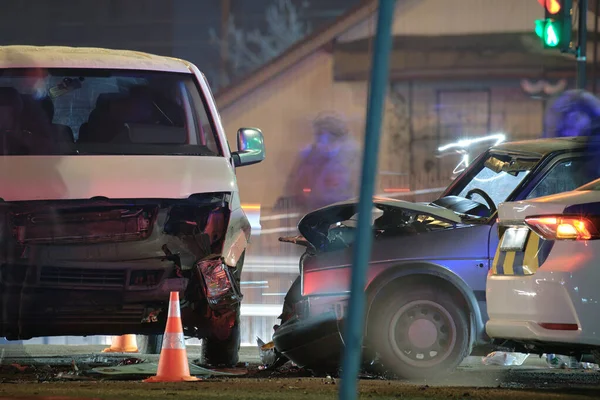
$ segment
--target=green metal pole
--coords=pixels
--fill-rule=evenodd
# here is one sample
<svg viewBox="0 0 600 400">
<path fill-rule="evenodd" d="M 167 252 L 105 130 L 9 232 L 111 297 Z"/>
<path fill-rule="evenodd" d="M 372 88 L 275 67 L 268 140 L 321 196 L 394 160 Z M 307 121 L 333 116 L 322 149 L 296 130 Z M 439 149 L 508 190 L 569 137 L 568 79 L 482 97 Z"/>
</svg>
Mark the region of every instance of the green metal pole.
<svg viewBox="0 0 600 400">
<path fill-rule="evenodd" d="M 374 184 L 376 177 L 381 128 L 382 124 L 386 91 L 388 85 L 390 51 L 392 43 L 392 28 L 395 0 L 379 0 L 377 29 L 375 39 L 370 83 L 366 125 L 358 215 L 357 233 L 353 250 L 353 261 L 350 298 L 344 336 L 345 348 L 342 365 L 342 381 L 340 386 L 339 399 L 344 400 L 353 400 L 357 398 L 358 388 L 357 378 L 359 371 L 361 359 L 364 328 L 365 290 L 368 265 L 371 252 L 372 239 L 371 212 L 373 204 Z"/>
<path fill-rule="evenodd" d="M 586 82 L 587 50 L 587 37 L 588 33 L 587 26 L 587 22 L 588 0 L 579 0 L 579 8 L 578 12 L 579 14 L 578 37 L 577 60 L 577 89 L 585 90 L 586 86 Z"/>
</svg>

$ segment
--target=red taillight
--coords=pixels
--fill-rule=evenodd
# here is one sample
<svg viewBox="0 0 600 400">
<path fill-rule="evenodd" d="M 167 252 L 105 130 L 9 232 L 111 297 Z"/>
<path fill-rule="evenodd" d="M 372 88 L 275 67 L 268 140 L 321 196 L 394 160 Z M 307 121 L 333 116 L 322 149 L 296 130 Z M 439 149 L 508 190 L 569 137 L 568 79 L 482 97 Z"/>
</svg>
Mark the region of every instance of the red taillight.
<svg viewBox="0 0 600 400">
<path fill-rule="evenodd" d="M 575 331 L 579 329 L 579 328 L 577 324 L 572 324 L 552 323 L 539 323 L 540 326 L 545 329 L 552 330 L 573 331 Z"/>
<path fill-rule="evenodd" d="M 538 216 L 536 217 L 530 217 L 525 219 L 526 224 L 539 235 L 544 239 L 553 240 L 592 240 L 600 238 L 600 233 L 597 227 L 597 220 L 593 221 L 589 218 L 574 216 Z"/>
</svg>

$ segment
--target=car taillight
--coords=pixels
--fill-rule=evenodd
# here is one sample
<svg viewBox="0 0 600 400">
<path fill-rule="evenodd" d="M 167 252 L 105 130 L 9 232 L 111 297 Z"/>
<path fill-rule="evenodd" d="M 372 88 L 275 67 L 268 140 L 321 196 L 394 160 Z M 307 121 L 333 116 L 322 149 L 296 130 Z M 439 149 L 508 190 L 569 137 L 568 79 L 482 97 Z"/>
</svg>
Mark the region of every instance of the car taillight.
<svg viewBox="0 0 600 400">
<path fill-rule="evenodd" d="M 568 331 L 574 331 L 579 329 L 579 326 L 576 324 L 553 323 L 539 323 L 538 325 L 545 329 L 551 330 Z"/>
<path fill-rule="evenodd" d="M 234 280 L 230 268 L 223 263 L 222 260 L 210 260 L 198 262 L 197 266 L 203 278 L 205 295 L 208 302 L 211 306 L 229 305 L 241 301 L 241 294 L 235 285 L 233 284 Z"/>
<path fill-rule="evenodd" d="M 530 217 L 525 219 L 526 224 L 535 232 L 543 238 L 550 240 L 589 240 L 600 239 L 600 232 L 598 228 L 598 219 L 594 217 L 594 220 L 585 217 L 571 216 L 539 216 L 535 217 Z"/>
</svg>

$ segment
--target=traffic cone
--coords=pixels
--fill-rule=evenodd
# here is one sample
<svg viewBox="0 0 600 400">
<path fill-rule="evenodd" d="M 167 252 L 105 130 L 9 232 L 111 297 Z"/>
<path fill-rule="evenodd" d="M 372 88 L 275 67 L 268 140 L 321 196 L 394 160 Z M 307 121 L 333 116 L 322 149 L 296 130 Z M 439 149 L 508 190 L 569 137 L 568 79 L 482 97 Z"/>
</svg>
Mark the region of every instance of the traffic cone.
<svg viewBox="0 0 600 400">
<path fill-rule="evenodd" d="M 112 339 L 111 346 L 103 350 L 102 352 L 107 353 L 137 353 L 138 351 L 136 339 L 136 335 L 130 334 L 119 336 L 114 336 Z"/>
<path fill-rule="evenodd" d="M 168 315 L 158 367 L 157 375 L 144 380 L 144 382 L 170 382 L 193 381 L 201 380 L 190 375 L 189 365 L 183 332 L 179 302 L 179 292 L 171 292 Z"/>
</svg>

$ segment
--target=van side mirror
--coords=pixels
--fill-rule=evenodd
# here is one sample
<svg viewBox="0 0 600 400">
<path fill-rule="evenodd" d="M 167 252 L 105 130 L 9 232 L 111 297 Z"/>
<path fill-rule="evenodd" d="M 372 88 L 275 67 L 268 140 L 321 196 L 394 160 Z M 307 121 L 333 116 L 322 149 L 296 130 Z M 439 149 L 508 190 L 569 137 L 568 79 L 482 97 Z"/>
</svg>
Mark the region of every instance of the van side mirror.
<svg viewBox="0 0 600 400">
<path fill-rule="evenodd" d="M 232 153 L 234 164 L 237 167 L 250 165 L 258 163 L 264 160 L 265 154 L 264 138 L 261 130 L 257 128 L 240 128 L 237 133 L 237 143 L 238 151 Z"/>
</svg>

